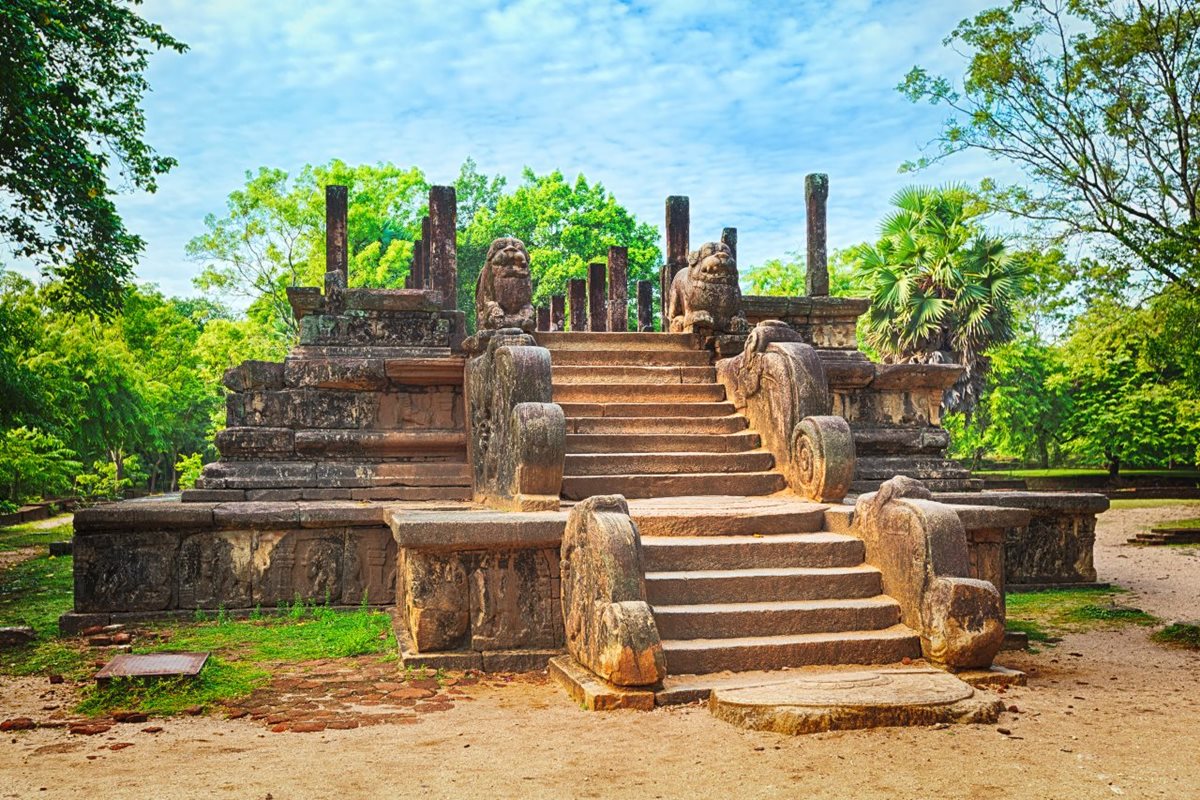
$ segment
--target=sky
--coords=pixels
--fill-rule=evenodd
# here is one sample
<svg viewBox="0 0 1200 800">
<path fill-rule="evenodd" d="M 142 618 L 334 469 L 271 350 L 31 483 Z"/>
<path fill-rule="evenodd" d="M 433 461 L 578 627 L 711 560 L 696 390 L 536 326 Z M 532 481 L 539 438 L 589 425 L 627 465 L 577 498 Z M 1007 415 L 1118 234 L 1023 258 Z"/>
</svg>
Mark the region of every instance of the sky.
<svg viewBox="0 0 1200 800">
<path fill-rule="evenodd" d="M 192 48 L 184 55 L 162 52 L 152 57 L 146 106 L 148 143 L 180 161 L 153 195 L 126 195 L 117 200 L 127 226 L 148 242 L 137 276 L 174 295 L 195 294 L 191 279 L 202 267 L 184 257 L 185 242 L 202 231 L 204 215 L 223 212 L 227 195 L 244 183 L 246 171 L 269 165 L 290 171 L 332 159 L 420 166 L 430 183 L 452 183 L 464 158 L 471 155 L 485 174 L 502 174 L 515 186 L 524 166 L 599 181 L 639 218 L 662 226 L 667 195 L 690 195 L 692 246 L 718 237 L 723 226 L 738 227 L 740 268 L 804 248 L 804 175 L 813 171 L 830 174 L 829 241 L 831 249 L 873 238 L 891 197 L 905 183 L 976 182 L 1002 168 L 978 156 L 961 155 L 915 176 L 898 173 L 900 163 L 919 156 L 947 116 L 946 109 L 908 102 L 894 87 L 916 63 L 941 74 L 961 76 L 964 62 L 941 42 L 959 20 L 988 5 L 974 2 L 736 2 L 720 0 L 494 2 L 487 0 L 323 0 L 145 0 L 141 13 Z"/>
</svg>

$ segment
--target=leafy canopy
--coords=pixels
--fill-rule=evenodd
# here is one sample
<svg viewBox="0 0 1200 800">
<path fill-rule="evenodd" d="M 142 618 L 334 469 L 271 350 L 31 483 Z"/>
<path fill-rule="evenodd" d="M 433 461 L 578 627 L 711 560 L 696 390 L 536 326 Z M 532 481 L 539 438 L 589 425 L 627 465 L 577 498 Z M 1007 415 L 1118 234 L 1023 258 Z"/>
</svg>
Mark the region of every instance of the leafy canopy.
<svg viewBox="0 0 1200 800">
<path fill-rule="evenodd" d="M 898 88 L 912 100 L 944 105 L 955 112 L 936 141 L 936 153 L 906 166 L 910 169 L 965 150 L 977 150 L 1023 169 L 1031 186 L 983 184 L 984 195 L 990 207 L 1030 220 L 1046 235 L 1057 240 L 1082 236 L 1101 257 L 1100 284 L 1118 288 L 1137 270 L 1160 284 L 1176 284 L 1193 293 L 1200 291 L 1200 65 L 1200 7 L 1192 0 L 1121 2 L 1114 0 L 1014 0 L 961 22 L 944 42 L 968 58 L 961 86 L 916 66 Z"/>
<path fill-rule="evenodd" d="M 110 184 L 110 174 L 139 189 L 154 192 L 157 177 L 172 168 L 176 160 L 159 155 L 143 141 L 146 123 L 139 103 L 149 87 L 144 75 L 152 48 L 185 52 L 186 46 L 132 11 L 140 0 L 6 0 L 0 6 L 0 236 L 18 256 L 30 259 L 56 280 L 57 299 L 70 308 L 108 315 L 118 309 L 144 241 L 126 230 L 111 199 L 116 192 Z"/>
</svg>

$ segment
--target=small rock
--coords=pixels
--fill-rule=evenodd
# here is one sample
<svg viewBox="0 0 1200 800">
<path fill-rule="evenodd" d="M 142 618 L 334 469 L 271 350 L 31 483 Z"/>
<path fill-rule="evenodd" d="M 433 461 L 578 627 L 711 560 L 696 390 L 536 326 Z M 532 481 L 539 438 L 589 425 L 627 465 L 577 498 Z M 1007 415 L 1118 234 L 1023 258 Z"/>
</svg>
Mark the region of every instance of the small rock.
<svg viewBox="0 0 1200 800">
<path fill-rule="evenodd" d="M 901 659 L 901 663 L 904 665 L 909 665 L 913 662 L 911 658 L 906 656 Z"/>
<path fill-rule="evenodd" d="M 122 624 L 112 624 L 104 626 L 103 625 L 102 632 L 110 633 L 122 630 L 125 626 Z"/>
<path fill-rule="evenodd" d="M 31 730 L 37 727 L 36 723 L 33 719 L 26 717 L 20 717 L 5 720 L 0 723 L 0 731 L 5 732 L 27 730 Z"/>
<path fill-rule="evenodd" d="M 199 715 L 203 713 L 203 707 L 198 705 L 183 708 L 181 713 L 186 715 L 193 716 Z"/>
<path fill-rule="evenodd" d="M 111 751 L 118 751 L 130 747 L 132 747 L 134 743 L 130 742 L 118 742 L 108 746 Z"/>
<path fill-rule="evenodd" d="M 1012 734 L 1011 730 L 1003 727 L 999 727 L 995 730 L 999 733 L 1006 736 L 1011 736 Z"/>
<path fill-rule="evenodd" d="M 1020 713 L 1019 707 L 1015 705 L 1011 705 L 1006 709 L 1011 713 L 1015 714 Z"/>
<path fill-rule="evenodd" d="M 64 683 L 64 677 L 60 674 L 52 674 L 48 676 L 49 684 L 56 685 Z"/>
<path fill-rule="evenodd" d="M 112 645 L 112 637 L 105 635 L 88 636 L 87 642 L 89 646 L 96 647 L 104 647 Z"/>
<path fill-rule="evenodd" d="M 114 644 L 119 645 L 129 644 L 132 640 L 132 634 L 125 632 L 117 633 L 112 636 L 112 640 Z"/>
<path fill-rule="evenodd" d="M 227 719 L 239 719 L 247 716 L 248 712 L 246 709 L 230 709 L 227 714 Z"/>
<path fill-rule="evenodd" d="M 148 721 L 148 715 L 142 712 L 126 711 L 119 711 L 112 714 L 113 718 L 120 723 L 143 723 Z"/>
<path fill-rule="evenodd" d="M 163 728 L 160 726 L 149 726 L 142 729 L 142 733 L 155 734 L 162 732 Z"/>
<path fill-rule="evenodd" d="M 100 625 L 94 625 L 85 628 L 80 631 L 80 635 L 86 637 L 96 635 L 102 633 L 104 629 L 104 627 Z"/>
<path fill-rule="evenodd" d="M 25 646 L 35 641 L 36 635 L 32 627 L 28 626 L 5 626 L 0 628 L 0 648 L 11 648 Z"/>
<path fill-rule="evenodd" d="M 326 724 L 322 722 L 310 721 L 308 722 L 296 722 L 291 724 L 290 728 L 293 732 L 302 733 L 312 733 L 324 731 L 326 728 Z"/>
<path fill-rule="evenodd" d="M 112 725 L 107 723 L 92 722 L 94 723 L 78 723 L 74 724 L 69 727 L 69 733 L 76 735 L 85 735 L 90 736 L 104 733 L 111 729 Z"/>
</svg>

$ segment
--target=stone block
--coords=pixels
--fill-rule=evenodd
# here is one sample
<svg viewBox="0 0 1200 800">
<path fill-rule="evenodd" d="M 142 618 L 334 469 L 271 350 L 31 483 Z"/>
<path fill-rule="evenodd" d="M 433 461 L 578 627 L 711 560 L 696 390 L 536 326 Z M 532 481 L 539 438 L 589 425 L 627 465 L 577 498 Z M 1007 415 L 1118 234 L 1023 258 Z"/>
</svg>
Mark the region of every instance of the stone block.
<svg viewBox="0 0 1200 800">
<path fill-rule="evenodd" d="M 76 537 L 74 560 L 74 611 L 82 613 L 105 612 L 115 609 L 130 611 L 158 611 L 173 608 L 174 564 L 180 545 L 181 533 L 169 531 L 144 531 L 116 534 L 102 533 Z"/>
<path fill-rule="evenodd" d="M 342 573 L 344 558 L 344 533 L 340 530 L 292 530 L 262 531 L 254 533 L 253 574 L 253 601 L 265 607 L 292 602 L 297 598 L 307 601 L 337 603 L 342 602 Z"/>
<path fill-rule="evenodd" d="M 372 605 L 394 602 L 396 578 L 396 544 L 391 532 L 385 527 L 374 528 L 347 529 L 344 554 L 342 598 L 344 603 L 363 602 Z"/>
<path fill-rule="evenodd" d="M 295 502 L 248 502 L 242 503 L 219 504 L 213 510 L 214 525 L 221 529 L 277 530 L 283 528 L 293 528 L 299 526 L 299 508 Z"/>
<path fill-rule="evenodd" d="M 215 444 L 224 458 L 287 458 L 295 455 L 294 432 L 291 428 L 269 427 L 229 427 L 216 433 Z"/>
<path fill-rule="evenodd" d="M 283 388 L 283 363 L 255 360 L 247 360 L 237 366 L 231 368 L 224 373 L 222 381 L 226 388 L 234 392 L 245 392 L 255 390 L 274 390 Z"/>
<path fill-rule="evenodd" d="M 315 475 L 316 465 L 310 462 L 283 461 L 245 462 L 225 462 L 219 461 L 205 466 L 202 476 L 204 489 L 220 489 L 233 488 L 246 490 L 314 487 L 318 486 Z"/>
<path fill-rule="evenodd" d="M 368 391 L 369 390 L 381 391 L 387 388 L 388 382 L 383 360 L 371 358 L 321 359 L 300 359 L 288 358 L 284 365 L 284 382 L 289 387 Z"/>
<path fill-rule="evenodd" d="M 398 578 L 403 599 L 405 618 L 410 639 L 417 652 L 452 650 L 461 646 L 466 640 L 470 622 L 470 606 L 468 592 L 468 570 L 459 554 L 431 554 L 406 549 L 401 553 Z"/>
<path fill-rule="evenodd" d="M 344 291 L 345 309 L 384 312 L 438 312 L 441 308 L 441 296 L 437 292 L 421 290 L 407 290 L 368 288 L 352 288 Z"/>
<path fill-rule="evenodd" d="M 430 387 L 417 390 L 410 390 L 402 392 L 389 392 L 379 396 L 377 415 L 373 427 L 390 430 L 427 429 L 464 430 L 464 400 L 461 390 L 442 387 Z"/>
<path fill-rule="evenodd" d="M 557 553 L 552 550 L 487 551 L 474 561 L 469 577 L 471 628 L 471 648 L 480 651 L 526 648 L 553 648 L 562 646 L 560 607 L 557 598 L 559 586 Z"/>
<path fill-rule="evenodd" d="M 376 427 L 381 397 L 380 393 L 311 388 L 293 390 L 295 395 L 294 426 L 299 429 L 308 430 L 321 428 L 334 429 L 360 429 Z"/>
<path fill-rule="evenodd" d="M 73 521 L 76 537 L 90 535 L 94 532 L 117 531 L 176 530 L 202 529 L 211 527 L 213 518 L 213 506 L 205 504 L 169 502 L 148 503 L 119 503 L 77 510 Z"/>
<path fill-rule="evenodd" d="M 274 427 L 285 428 L 294 426 L 297 419 L 297 399 L 294 392 L 281 389 L 273 390 L 253 390 L 229 395 L 226 400 L 226 419 L 228 427 Z"/>
<path fill-rule="evenodd" d="M 253 571 L 252 566 L 253 535 L 249 530 L 203 532 L 183 536 L 174 564 L 175 606 L 182 608 L 245 608 L 253 605 L 252 586 Z"/>
</svg>

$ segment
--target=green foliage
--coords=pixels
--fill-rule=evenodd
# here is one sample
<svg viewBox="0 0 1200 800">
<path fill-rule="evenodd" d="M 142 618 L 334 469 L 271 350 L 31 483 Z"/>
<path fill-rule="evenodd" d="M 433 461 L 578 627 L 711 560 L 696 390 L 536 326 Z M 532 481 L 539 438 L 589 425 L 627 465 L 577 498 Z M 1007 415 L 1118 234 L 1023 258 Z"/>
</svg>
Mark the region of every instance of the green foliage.
<svg viewBox="0 0 1200 800">
<path fill-rule="evenodd" d="M 82 466 L 75 459 L 75 453 L 69 449 L 56 437 L 34 428 L 18 427 L 0 433 L 0 491 L 10 502 L 17 503 L 45 496 L 61 496 L 70 489 L 73 477 Z"/>
<path fill-rule="evenodd" d="M 251 300 L 251 316 L 276 333 L 285 347 L 297 332 L 297 324 L 285 294 L 288 286 L 322 286 L 325 269 L 325 186 L 335 184 L 348 186 L 347 234 L 349 282 L 351 286 L 401 287 L 407 275 L 413 240 L 420 238 L 420 220 L 426 208 L 428 184 L 418 168 L 403 169 L 388 163 L 352 166 L 336 159 L 322 166 L 306 165 L 293 180 L 284 170 L 261 167 L 257 173 L 246 172 L 246 184 L 229 195 L 225 216 L 208 215 L 203 222 L 207 231 L 188 242 L 187 255 L 204 266 L 195 283 L 199 289 Z"/>
<path fill-rule="evenodd" d="M 989 206 L 1028 220 L 1051 238 L 1084 237 L 1106 260 L 1090 272 L 1099 288 L 1121 287 L 1135 270 L 1195 294 L 1200 288 L 1200 151 L 1195 135 L 1200 128 L 1200 12 L 1190 0 L 1167 0 L 1155 3 L 1115 3 L 1104 0 L 1047 3 L 1015 0 L 961 22 L 944 43 L 968 59 L 961 86 L 916 66 L 898 88 L 912 100 L 945 105 L 955 112 L 940 135 L 934 156 L 906 166 L 912 168 L 970 149 L 1023 168 L 1031 186 L 982 185 Z"/>
<path fill-rule="evenodd" d="M 75 480 L 75 492 L 82 501 L 91 502 L 102 500 L 117 500 L 124 496 L 125 492 L 133 485 L 131 480 L 118 476 L 117 465 L 111 462 L 103 461 L 95 461 L 90 472 L 80 473 Z"/>
<path fill-rule="evenodd" d="M 1200 650 L 1200 625 L 1187 623 L 1173 623 L 1154 633 L 1151 637 L 1156 642 L 1186 649 L 1195 650 Z"/>
<path fill-rule="evenodd" d="M 770 259 L 759 265 L 742 270 L 742 280 L 751 295 L 796 297 L 807 295 L 805 256 L 797 250 L 786 254 L 786 259 Z M 831 296 L 862 296 L 867 291 L 857 280 L 854 270 L 854 256 L 857 247 L 830 252 L 828 263 Z"/>
<path fill-rule="evenodd" d="M 1023 259 L 1015 259 L 1002 240 L 988 235 L 977 220 L 984 209 L 963 186 L 935 188 L 911 186 L 901 190 L 892 200 L 897 210 L 883 220 L 880 240 L 873 246 L 861 246 L 855 250 L 857 277 L 871 298 L 871 307 L 864 319 L 865 342 L 890 361 L 963 364 L 968 370 L 955 387 L 946 394 L 946 409 L 971 412 L 978 401 L 987 367 L 984 350 L 1013 339 L 1013 303 L 1023 292 L 1029 268 Z"/>
<path fill-rule="evenodd" d="M 158 716 L 172 715 L 195 706 L 206 707 L 243 698 L 270 680 L 270 670 L 262 666 L 241 662 L 230 662 L 216 656 L 210 656 L 200 674 L 194 678 L 179 677 L 162 679 L 144 678 L 115 679 L 102 686 L 92 686 L 85 689 L 83 698 L 76 708 L 77 712 L 93 716 L 104 715 L 118 710 L 137 711 Z"/>
<path fill-rule="evenodd" d="M 181 456 L 175 465 L 178 486 L 181 490 L 194 488 L 204 465 L 200 452 L 187 455 Z"/>
<path fill-rule="evenodd" d="M 153 193 L 157 175 L 167 172 L 176 161 L 159 155 L 144 142 L 145 120 L 139 103 L 149 87 L 144 75 L 151 50 L 170 49 L 182 53 L 187 47 L 133 12 L 130 3 L 113 0 L 8 0 L 0 6 L 0 118 L 4 124 L 0 143 L 0 191 L 7 199 L 0 207 L 0 234 L 18 254 L 32 259 L 55 279 L 55 295 L 69 307 L 109 315 L 119 308 L 143 241 L 126 230 L 112 201 L 114 180 Z"/>
<path fill-rule="evenodd" d="M 69 540 L 73 538 L 73 526 L 70 521 L 47 528 L 43 521 L 0 528 L 0 551 L 9 551 L 34 546 L 46 546 L 51 542 Z"/>
</svg>

